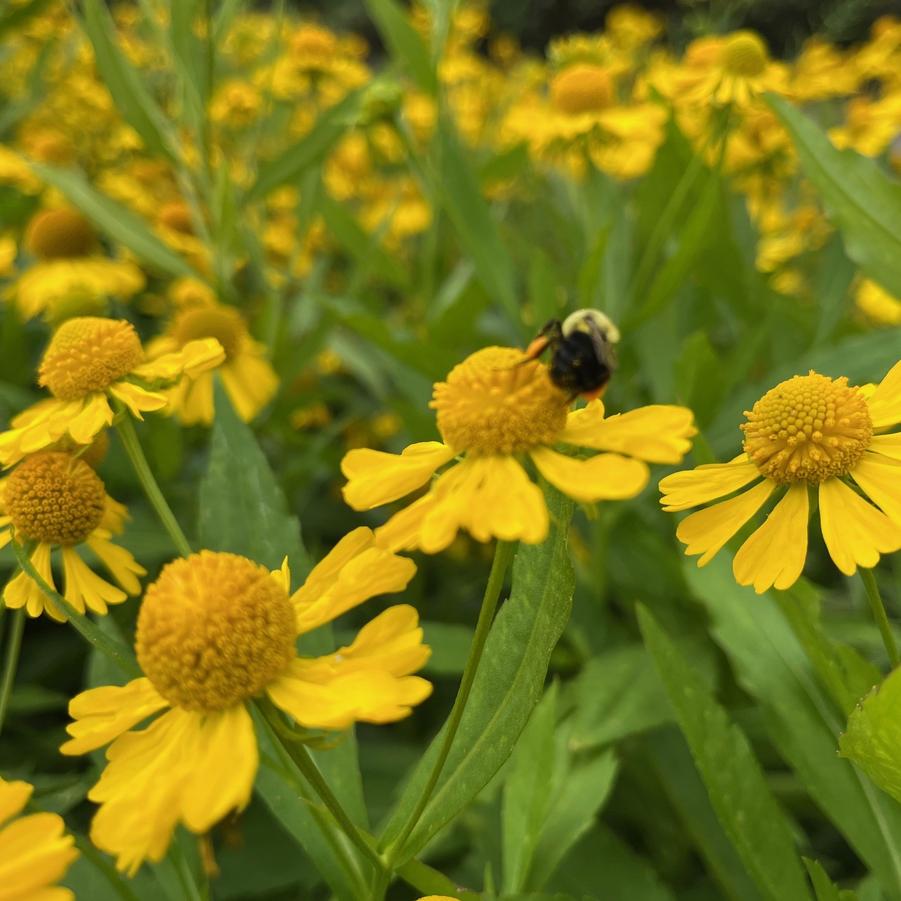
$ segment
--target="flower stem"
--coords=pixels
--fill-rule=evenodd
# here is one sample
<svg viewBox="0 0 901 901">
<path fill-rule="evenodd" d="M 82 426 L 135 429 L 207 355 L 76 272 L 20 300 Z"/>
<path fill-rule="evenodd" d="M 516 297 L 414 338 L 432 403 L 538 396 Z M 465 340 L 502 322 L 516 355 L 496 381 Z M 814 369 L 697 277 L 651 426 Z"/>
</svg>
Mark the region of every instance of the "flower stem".
<svg viewBox="0 0 901 901">
<path fill-rule="evenodd" d="M 901 662 L 898 649 L 887 615 L 873 569 L 860 567 L 859 572 L 865 588 L 872 615 L 878 625 L 888 656 L 892 669 L 896 668 Z"/>
<path fill-rule="evenodd" d="M 513 557 L 516 546 L 515 542 L 498 541 L 491 569 L 486 586 L 473 640 L 457 694 L 446 724 L 442 742 L 428 779 L 412 812 L 398 835 L 385 850 L 385 861 L 390 871 L 426 808 L 439 779 L 450 752 L 470 694 L 502 590 L 507 569 Z"/>
<path fill-rule="evenodd" d="M 23 608 L 15 611 L 12 617 L 12 625 L 8 639 L 6 659 L 0 683 L 0 733 L 3 726 L 14 683 L 21 647 L 25 618 L 25 612 Z"/>
<path fill-rule="evenodd" d="M 193 552 L 176 518 L 168 504 L 151 470 L 136 433 L 132 420 L 128 414 L 124 414 L 118 417 L 116 427 L 125 450 L 148 499 L 155 510 L 161 522 L 181 556 L 188 556 Z"/>
</svg>

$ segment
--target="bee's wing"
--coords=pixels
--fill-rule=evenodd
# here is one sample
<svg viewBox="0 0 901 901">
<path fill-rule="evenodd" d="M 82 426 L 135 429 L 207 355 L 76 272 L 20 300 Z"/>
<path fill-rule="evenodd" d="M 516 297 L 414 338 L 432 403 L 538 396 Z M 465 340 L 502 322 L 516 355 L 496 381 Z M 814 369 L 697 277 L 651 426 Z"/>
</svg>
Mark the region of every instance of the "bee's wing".
<svg viewBox="0 0 901 901">
<path fill-rule="evenodd" d="M 603 362 L 611 371 L 616 367 L 617 362 L 617 358 L 614 346 L 607 338 L 600 326 L 592 319 L 585 320 L 595 353 L 599 360 Z"/>
</svg>

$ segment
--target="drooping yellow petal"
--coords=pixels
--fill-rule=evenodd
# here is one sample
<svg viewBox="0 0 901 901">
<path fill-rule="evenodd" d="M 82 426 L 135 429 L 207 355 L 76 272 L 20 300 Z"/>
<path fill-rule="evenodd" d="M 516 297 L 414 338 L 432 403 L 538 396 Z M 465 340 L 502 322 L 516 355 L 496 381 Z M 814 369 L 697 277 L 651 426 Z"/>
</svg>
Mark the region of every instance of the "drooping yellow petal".
<svg viewBox="0 0 901 901">
<path fill-rule="evenodd" d="M 201 374 L 215 368 L 224 362 L 225 354 L 222 345 L 214 338 L 204 338 L 187 342 L 180 350 L 165 354 L 136 367 L 131 371 L 136 377 L 152 382 L 173 382 L 186 375 L 190 378 L 195 378 Z"/>
<path fill-rule="evenodd" d="M 433 492 L 429 492 L 409 505 L 400 510 L 383 525 L 375 530 L 375 541 L 377 545 L 384 547 L 395 552 L 418 549 L 419 545 L 419 537 L 425 518 L 435 506 L 436 500 Z"/>
<path fill-rule="evenodd" d="M 587 459 L 578 459 L 561 454 L 548 448 L 535 448 L 530 454 L 540 473 L 552 484 L 565 494 L 578 501 L 588 503 L 603 500 L 617 500 L 636 496 L 648 484 L 649 470 L 645 463 L 616 453 L 602 453 Z"/>
<path fill-rule="evenodd" d="M 901 460 L 901 432 L 887 434 L 874 436 L 871 440 L 869 450 L 895 460 Z"/>
<path fill-rule="evenodd" d="M 677 538 L 686 545 L 685 553 L 690 556 L 701 554 L 697 566 L 705 566 L 719 551 L 760 508 L 777 487 L 771 480 L 765 480 L 735 497 L 694 513 L 682 520 L 676 530 Z"/>
<path fill-rule="evenodd" d="M 156 691 L 149 679 L 142 677 L 131 681 L 124 686 L 106 686 L 84 691 L 69 702 L 69 714 L 73 721 L 66 727 L 71 738 L 60 747 L 61 753 L 69 755 L 83 754 L 103 746 L 146 718 L 168 706 L 168 702 Z"/>
<path fill-rule="evenodd" d="M 653 463 L 679 463 L 691 447 L 691 437 L 696 434 L 692 412 L 687 408 L 674 405 L 650 405 L 603 419 L 603 407 L 594 402 L 583 409 L 569 413 L 566 426 L 558 441 L 578 446 L 626 454 Z"/>
<path fill-rule="evenodd" d="M 367 528 L 360 528 L 346 535 L 311 572 L 304 584 L 291 598 L 296 612 L 298 634 L 303 634 L 324 623 L 334 619 L 353 607 L 374 596 L 403 590 L 415 574 L 416 566 L 411 560 L 401 557 L 382 547 L 375 546 L 373 532 Z"/>
<path fill-rule="evenodd" d="M 890 370 L 867 401 L 870 415 L 874 428 L 884 428 L 901 422 L 901 360 Z"/>
<path fill-rule="evenodd" d="M 131 552 L 111 542 L 101 529 L 96 529 L 85 542 L 103 563 L 116 581 L 128 595 L 139 595 L 141 588 L 138 577 L 146 575 L 146 569 L 137 562 Z"/>
<path fill-rule="evenodd" d="M 51 889 L 47 888 L 63 876 L 78 854 L 74 847 L 74 838 L 65 832 L 65 823 L 59 815 L 51 813 L 37 813 L 15 819 L 0 831 L 0 901 L 32 901 Z"/>
<path fill-rule="evenodd" d="M 34 618 L 44 613 L 58 622 L 64 622 L 67 618 L 64 612 L 58 609 L 57 604 L 46 596 L 36 583 L 23 570 L 5 586 L 3 597 L 6 606 L 12 609 L 24 608 L 29 616 Z M 51 562 L 51 546 L 40 542 L 33 551 L 30 559 L 38 574 L 47 582 L 50 587 L 55 588 Z"/>
<path fill-rule="evenodd" d="M 278 377 L 257 343 L 248 341 L 244 349 L 222 367 L 221 374 L 223 384 L 238 415 L 245 421 L 253 419 L 262 408 L 266 406 L 278 390 L 279 382 Z"/>
<path fill-rule="evenodd" d="M 896 523 L 901 525 L 901 460 L 896 461 L 881 454 L 866 452 L 850 474 L 863 491 Z"/>
<path fill-rule="evenodd" d="M 744 543 L 737 553 L 733 563 L 733 572 L 737 581 L 743 585 L 753 585 L 755 592 L 761 594 L 770 588 L 787 589 L 801 576 L 807 552 L 809 505 L 807 483 L 796 483 L 791 486 L 763 523 Z"/>
<path fill-rule="evenodd" d="M 64 597 L 80 612 L 85 612 L 85 608 L 99 614 L 106 614 L 108 610 L 107 605 L 121 603 L 127 599 L 126 593 L 97 576 L 82 559 L 73 547 L 62 547 L 62 553 L 64 572 Z"/>
<path fill-rule="evenodd" d="M 0 778 L 0 825 L 21 811 L 27 803 L 33 791 L 33 786 L 23 781 L 7 781 Z"/>
<path fill-rule="evenodd" d="M 110 394 L 122 402 L 137 419 L 143 420 L 142 412 L 153 412 L 163 409 L 168 403 L 166 396 L 162 393 L 150 391 L 134 383 L 124 381 L 119 381 L 108 389 Z"/>
<path fill-rule="evenodd" d="M 743 455 L 728 463 L 712 464 L 699 466 L 694 469 L 674 473 L 661 480 L 659 487 L 663 495 L 661 503 L 666 511 L 674 512 L 694 507 L 725 496 L 743 487 L 760 476 L 760 470 Z"/>
<path fill-rule="evenodd" d="M 365 448 L 353 449 L 344 456 L 341 463 L 342 472 L 348 480 L 342 491 L 346 503 L 354 509 L 361 510 L 371 509 L 404 496 L 425 484 L 438 468 L 454 457 L 454 451 L 442 443 L 433 441 L 417 443 L 409 446 L 399 455 Z"/>
<path fill-rule="evenodd" d="M 427 553 L 437 553 L 446 548 L 454 539 L 460 528 L 466 529 L 476 540 L 486 542 L 494 538 L 510 541 L 519 540 L 528 543 L 540 543 L 546 537 L 549 525 L 548 511 L 541 489 L 530 480 L 524 468 L 515 458 L 506 456 L 477 456 L 467 458 L 444 473 L 430 491 L 434 500 L 423 519 L 418 538 L 418 547 Z"/>
<path fill-rule="evenodd" d="M 901 525 L 896 524 L 883 512 L 868 502 L 840 480 L 833 478 L 822 482 L 819 487 L 820 522 L 825 543 L 832 559 L 840 571 L 847 575 L 853 575 L 859 565 L 871 569 L 878 562 L 880 554 L 892 552 L 901 548 Z"/>
</svg>

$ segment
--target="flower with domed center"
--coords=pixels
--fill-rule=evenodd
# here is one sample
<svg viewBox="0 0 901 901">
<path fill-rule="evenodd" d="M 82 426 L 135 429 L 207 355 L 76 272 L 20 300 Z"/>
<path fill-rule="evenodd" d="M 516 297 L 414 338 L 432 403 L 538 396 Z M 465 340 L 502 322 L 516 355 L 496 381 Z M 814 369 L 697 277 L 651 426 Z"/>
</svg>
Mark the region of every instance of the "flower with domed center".
<svg viewBox="0 0 901 901">
<path fill-rule="evenodd" d="M 123 531 L 127 509 L 107 495 L 103 482 L 86 461 L 69 453 L 54 451 L 39 453 L 24 459 L 2 483 L 0 498 L 0 548 L 13 539 L 22 544 L 33 544 L 30 559 L 38 574 L 53 588 L 52 554 L 58 549 L 62 560 L 64 579 L 63 597 L 82 614 L 86 609 L 105 615 L 108 604 L 117 604 L 140 592 L 139 577 L 146 573 L 129 551 L 113 543 L 111 537 Z M 65 621 L 66 617 L 26 572 L 20 572 L 6 586 L 2 595 L 6 606 L 15 609 L 24 608 L 29 616 L 36 617 L 43 613 L 58 621 Z M 117 585 L 111 584 L 95 573 L 79 555 L 79 547 L 85 547 L 97 557 L 111 574 Z"/>
<path fill-rule="evenodd" d="M 92 317 L 78 317 L 65 322 L 54 333 L 40 364 L 38 382 L 54 396 L 39 402 L 12 419 L 12 428 L 0 435 L 0 463 L 8 467 L 30 453 L 52 445 L 67 435 L 77 444 L 89 444 L 100 431 L 113 422 L 114 414 L 109 400 L 118 401 L 134 415 L 142 419 L 142 412 L 162 410 L 167 404 L 167 398 L 157 391 L 147 389 L 146 384 L 166 386 L 176 383 L 184 377 L 193 378 L 219 365 L 226 358 L 222 346 L 213 338 L 189 341 L 179 350 L 146 362 L 143 347 L 134 326 L 127 321 Z"/>
<path fill-rule="evenodd" d="M 484 543 L 492 538 L 538 544 L 545 539 L 550 522 L 542 490 L 531 479 L 523 463 L 528 459 L 546 480 L 581 503 L 630 498 L 642 490 L 650 477 L 647 462 L 678 463 L 689 448 L 694 431 L 691 411 L 677 406 L 654 405 L 606 418 L 599 399 L 582 409 L 568 413 L 569 397 L 552 383 L 546 366 L 512 347 L 488 347 L 476 352 L 453 369 L 445 381 L 435 384 L 432 403 L 443 440 L 412 444 L 399 455 L 368 449 L 351 449 L 342 460 L 342 470 L 348 481 L 343 490 L 345 501 L 356 510 L 367 510 L 400 498 L 428 483 L 439 468 L 454 461 L 435 481 L 426 494 L 398 513 L 378 531 L 379 541 L 396 550 L 417 548 L 432 554 L 448 547 L 461 527 Z M 603 451 L 585 459 L 558 452 L 556 445 Z"/>
<path fill-rule="evenodd" d="M 236 554 L 204 551 L 168 564 L 145 594 L 137 621 L 136 652 L 144 676 L 121 687 L 108 686 L 85 691 L 70 702 L 70 739 L 60 748 L 64 754 L 84 754 L 111 742 L 103 775 L 87 796 L 101 805 L 91 825 L 92 842 L 117 858 L 117 867 L 133 875 L 144 860 L 159 861 L 164 855 L 178 823 L 199 834 L 249 802 L 258 766 L 258 749 L 248 703 L 264 695 L 304 729 L 343 730 L 357 722 L 386 723 L 404 718 L 431 693 L 431 684 L 413 674 L 429 659 L 415 609 L 405 604 L 390 607 L 363 627 L 351 644 L 323 657 L 298 657 L 294 640 L 376 595 L 402 591 L 415 573 L 414 563 L 375 545 L 372 531 L 362 527 L 345 536 L 311 572 L 301 589 L 290 595 L 287 563 L 277 573 Z M 132 728 L 150 718 L 144 729 Z"/>
<path fill-rule="evenodd" d="M 21 815 L 32 794 L 33 786 L 23 781 L 7 781 L 0 778 L 0 898 L 4 901 L 74 901 L 75 895 L 68 889 L 55 886 L 78 855 L 73 837 L 66 833 L 63 818 L 57 814 L 44 812 Z"/>
<path fill-rule="evenodd" d="M 27 227 L 24 239 L 24 250 L 37 260 L 24 271 L 12 288 L 16 303 L 25 318 L 31 318 L 45 311 L 51 320 L 63 318 L 70 311 L 96 311 L 104 306 L 108 297 L 128 299 L 143 289 L 145 282 L 143 273 L 132 261 L 105 256 L 98 252 L 99 246 L 95 232 L 87 219 L 75 210 L 62 208 L 40 212 L 33 217 Z"/>
<path fill-rule="evenodd" d="M 845 378 L 832 379 L 814 372 L 791 378 L 767 392 L 744 416 L 744 452 L 729 463 L 705 465 L 665 477 L 660 484 L 665 510 L 681 511 L 716 500 L 720 502 L 687 516 L 678 526 L 676 535 L 686 546 L 686 555 L 700 555 L 699 566 L 705 565 L 776 493 L 781 496 L 761 526 L 745 541 L 734 558 L 733 572 L 740 585 L 752 585 L 757 593 L 790 587 L 802 573 L 807 551 L 810 490 L 816 490 L 821 531 L 829 554 L 840 571 L 851 576 L 859 566 L 873 568 L 881 555 L 901 549 L 901 432 L 888 431 L 901 423 L 901 363 L 895 365 L 875 390 L 852 387 Z"/>
<path fill-rule="evenodd" d="M 215 303 L 194 303 L 177 312 L 165 333 L 148 344 L 147 355 L 151 361 L 157 356 L 177 352 L 194 340 L 213 337 L 224 347 L 225 359 L 217 371 L 234 408 L 243 421 L 249 421 L 271 400 L 278 388 L 278 377 L 268 360 L 264 345 L 253 339 L 241 314 L 236 308 Z M 172 412 L 184 425 L 211 424 L 214 417 L 214 383 L 212 371 L 208 371 L 191 380 L 185 380 L 165 392 L 169 402 L 167 413 Z"/>
</svg>

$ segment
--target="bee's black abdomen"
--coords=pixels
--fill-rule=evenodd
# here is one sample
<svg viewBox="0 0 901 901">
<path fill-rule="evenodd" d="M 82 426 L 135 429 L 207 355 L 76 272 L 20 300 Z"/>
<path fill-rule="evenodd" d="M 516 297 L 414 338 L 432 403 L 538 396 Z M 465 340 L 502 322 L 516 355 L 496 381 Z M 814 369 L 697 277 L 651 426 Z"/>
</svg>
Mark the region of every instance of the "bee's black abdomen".
<svg viewBox="0 0 901 901">
<path fill-rule="evenodd" d="M 611 377 L 611 371 L 608 365 L 598 357 L 590 335 L 582 332 L 576 332 L 556 343 L 550 365 L 550 376 L 555 385 L 568 392 L 578 394 L 593 392 L 605 385 Z"/>
</svg>

